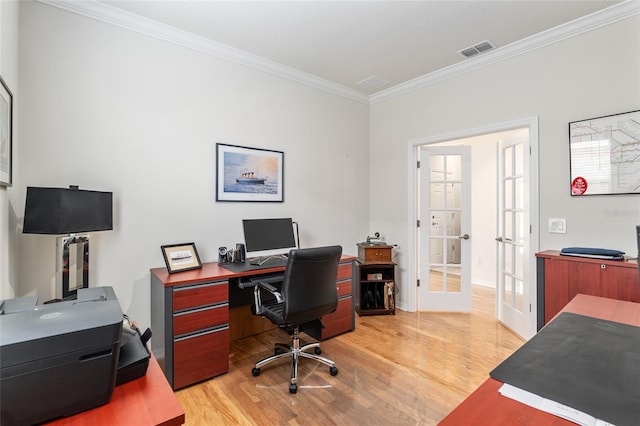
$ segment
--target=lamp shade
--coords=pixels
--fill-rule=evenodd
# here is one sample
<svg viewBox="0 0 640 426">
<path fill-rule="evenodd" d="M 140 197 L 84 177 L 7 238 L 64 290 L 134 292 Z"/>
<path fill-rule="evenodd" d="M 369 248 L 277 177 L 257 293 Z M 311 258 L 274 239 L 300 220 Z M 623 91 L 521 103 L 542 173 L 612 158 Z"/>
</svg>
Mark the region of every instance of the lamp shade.
<svg viewBox="0 0 640 426">
<path fill-rule="evenodd" d="M 23 233 L 42 234 L 67 234 L 84 232 L 109 230 L 113 229 L 112 210 L 112 192 L 105 192 L 85 190 L 80 190 L 75 187 L 68 188 L 27 187 L 23 229 Z"/>
</svg>

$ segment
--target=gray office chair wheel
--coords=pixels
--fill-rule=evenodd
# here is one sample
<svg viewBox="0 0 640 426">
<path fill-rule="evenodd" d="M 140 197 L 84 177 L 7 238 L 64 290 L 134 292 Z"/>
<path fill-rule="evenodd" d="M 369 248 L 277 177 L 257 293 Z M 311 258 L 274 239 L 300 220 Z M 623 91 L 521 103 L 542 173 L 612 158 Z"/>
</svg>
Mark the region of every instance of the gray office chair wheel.
<svg viewBox="0 0 640 426">
<path fill-rule="evenodd" d="M 317 355 L 321 355 L 322 351 L 320 347 L 315 347 L 314 349 L 314 353 Z"/>
<path fill-rule="evenodd" d="M 290 383 L 289 388 L 290 393 L 295 394 L 297 391 L 297 384 L 291 384 Z"/>
<path fill-rule="evenodd" d="M 334 366 L 335 367 L 330 367 L 329 371 L 332 376 L 336 376 L 338 373 L 338 368 Z"/>
<path fill-rule="evenodd" d="M 258 377 L 256 376 L 260 375 L 260 368 L 253 368 L 252 370 L 252 374 L 254 377 Z"/>
</svg>

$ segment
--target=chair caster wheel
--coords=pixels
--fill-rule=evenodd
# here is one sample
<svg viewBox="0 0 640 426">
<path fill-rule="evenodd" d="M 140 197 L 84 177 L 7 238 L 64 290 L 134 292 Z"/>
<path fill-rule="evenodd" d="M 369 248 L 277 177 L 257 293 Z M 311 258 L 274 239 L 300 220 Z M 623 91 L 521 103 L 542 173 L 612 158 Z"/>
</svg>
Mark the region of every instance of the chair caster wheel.
<svg viewBox="0 0 640 426">
<path fill-rule="evenodd" d="M 315 347 L 314 349 L 314 353 L 317 355 L 321 355 L 322 351 L 320 347 Z"/>
<path fill-rule="evenodd" d="M 290 384 L 289 387 L 289 392 L 293 394 L 295 394 L 297 391 L 297 384 Z"/>
<path fill-rule="evenodd" d="M 282 354 L 286 352 L 284 349 L 277 347 L 274 350 L 274 355 L 278 355 Z"/>
<path fill-rule="evenodd" d="M 332 376 L 336 376 L 338 373 L 338 368 L 336 367 L 330 367 L 329 371 Z"/>
<path fill-rule="evenodd" d="M 260 374 L 260 369 L 258 368 L 253 368 L 252 370 L 252 374 L 255 378 L 256 377 Z"/>
</svg>

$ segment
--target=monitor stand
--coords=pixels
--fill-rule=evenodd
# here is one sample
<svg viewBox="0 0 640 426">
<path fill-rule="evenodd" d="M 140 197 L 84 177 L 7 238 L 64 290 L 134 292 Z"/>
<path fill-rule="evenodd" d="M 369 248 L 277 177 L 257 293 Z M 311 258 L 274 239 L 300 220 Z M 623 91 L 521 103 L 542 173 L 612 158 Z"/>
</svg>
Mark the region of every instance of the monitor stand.
<svg viewBox="0 0 640 426">
<path fill-rule="evenodd" d="M 249 263 L 252 265 L 261 266 L 268 261 L 274 259 L 282 260 L 286 260 L 287 256 L 284 254 L 279 254 L 281 255 L 276 255 L 262 256 L 252 259 Z"/>
</svg>

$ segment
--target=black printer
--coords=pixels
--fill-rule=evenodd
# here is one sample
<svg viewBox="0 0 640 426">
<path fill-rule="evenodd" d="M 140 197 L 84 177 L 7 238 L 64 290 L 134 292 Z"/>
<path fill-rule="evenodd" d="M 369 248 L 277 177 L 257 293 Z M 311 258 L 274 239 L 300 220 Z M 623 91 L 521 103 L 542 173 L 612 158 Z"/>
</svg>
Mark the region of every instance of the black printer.
<svg viewBox="0 0 640 426">
<path fill-rule="evenodd" d="M 0 305 L 0 425 L 18 425 L 39 423 L 59 417 L 71 415 L 109 402 L 115 386 L 123 321 L 123 314 L 112 287 L 78 289 L 77 299 L 35 306 L 36 297 L 7 300 Z"/>
</svg>

